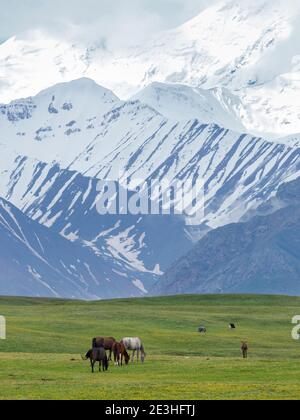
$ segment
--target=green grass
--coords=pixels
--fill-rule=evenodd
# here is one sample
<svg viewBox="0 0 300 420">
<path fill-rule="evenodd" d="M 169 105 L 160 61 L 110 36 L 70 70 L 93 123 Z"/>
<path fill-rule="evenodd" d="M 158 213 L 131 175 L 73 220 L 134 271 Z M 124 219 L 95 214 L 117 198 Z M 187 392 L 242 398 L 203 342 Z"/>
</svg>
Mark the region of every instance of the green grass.
<svg viewBox="0 0 300 420">
<path fill-rule="evenodd" d="M 15 298 L 0 298 L 0 314 L 7 318 L 7 340 L 0 342 L 0 399 L 209 399 L 300 399 L 300 343 L 291 339 L 292 317 L 300 313 L 300 298 L 255 296 L 181 296 L 181 297 L 122 300 L 99 302 L 86 302 Z M 89 364 L 81 360 L 81 356 L 90 348 L 92 338 L 97 335 L 112 335 L 119 339 L 125 336 L 142 336 L 148 356 L 145 364 L 119 368 L 112 366 L 108 373 L 91 375 Z M 250 347 L 249 360 L 242 360 L 240 353 L 240 340 L 248 340 Z M 204 324 L 208 330 L 207 336 L 197 334 L 197 327 Z M 238 327 L 236 331 L 229 331 L 228 322 L 234 322 Z"/>
</svg>

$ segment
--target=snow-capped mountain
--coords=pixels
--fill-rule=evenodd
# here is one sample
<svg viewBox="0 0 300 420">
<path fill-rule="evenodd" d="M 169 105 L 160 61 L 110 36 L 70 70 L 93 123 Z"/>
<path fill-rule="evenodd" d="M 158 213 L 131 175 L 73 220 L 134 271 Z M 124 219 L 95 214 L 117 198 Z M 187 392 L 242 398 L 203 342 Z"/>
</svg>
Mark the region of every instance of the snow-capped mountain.
<svg viewBox="0 0 300 420">
<path fill-rule="evenodd" d="M 143 283 L 138 279 L 127 274 L 125 268 L 116 259 L 105 256 L 96 255 L 87 247 L 83 247 L 80 243 L 68 241 L 51 230 L 30 219 L 5 200 L 0 199 L 0 243 L 1 247 L 0 258 L 1 271 L 0 278 L 0 295 L 58 297 L 88 299 L 98 299 L 131 296 L 141 296 L 146 292 Z"/>
<path fill-rule="evenodd" d="M 25 118 L 17 118 L 15 114 L 3 114 L 0 121 L 5 121 L 3 133 L 6 140 L 2 141 L 2 195 L 20 208 L 24 208 L 23 200 L 28 198 L 27 191 L 32 197 L 32 184 L 40 174 L 41 170 L 27 172 L 24 168 L 28 161 L 21 156 L 34 159 L 42 164 L 50 164 L 54 161 L 62 168 L 92 178 L 119 181 L 126 173 L 129 177 L 144 180 L 172 180 L 202 179 L 205 185 L 206 209 L 205 222 L 213 228 L 233 221 L 238 221 L 247 211 L 260 205 L 262 201 L 274 194 L 281 183 L 299 176 L 299 140 L 297 136 L 285 142 L 267 140 L 227 130 L 214 124 L 208 124 L 198 120 L 187 121 L 170 119 L 140 101 L 114 102 L 114 97 L 111 93 L 107 105 L 107 92 L 101 97 L 105 104 L 94 107 L 94 101 L 80 113 L 80 98 L 68 102 L 71 111 L 65 110 L 63 105 L 66 101 L 70 87 L 81 86 L 92 83 L 86 79 L 66 85 L 59 85 L 49 89 L 48 95 L 43 94 L 24 102 L 34 104 L 32 112 L 26 106 Z M 55 171 L 43 189 L 50 188 L 55 179 Z M 61 98 L 57 105 L 51 100 L 57 97 L 56 91 L 60 92 Z M 16 101 L 13 108 L 18 110 L 24 101 Z M 103 115 L 103 106 L 108 106 L 109 110 Z M 17 195 L 9 194 L 13 191 L 19 191 Z M 53 114 L 54 103 L 57 110 Z M 33 199 L 39 195 L 35 191 Z M 103 89 L 99 87 L 99 92 L 103 93 Z M 14 187 L 10 186 L 13 179 Z"/>
<path fill-rule="evenodd" d="M 281 137 L 300 132 L 299 75 L 299 32 L 300 8 L 298 0 L 246 0 L 242 2 L 235 0 L 221 0 L 190 21 L 176 29 L 159 34 L 147 43 L 120 54 L 114 54 L 104 49 L 102 45 L 85 46 L 52 38 L 34 30 L 25 36 L 14 37 L 0 46 L 0 101 L 7 102 L 12 99 L 31 95 L 58 82 L 69 81 L 83 76 L 90 77 L 99 83 L 110 88 L 123 98 L 127 98 L 153 82 L 182 84 L 203 89 L 217 89 L 219 101 L 223 103 L 232 103 L 229 112 L 249 132 L 263 136 Z"/>
<path fill-rule="evenodd" d="M 2 192 L 8 200 L 14 203 L 24 214 L 60 235 L 71 242 L 75 242 L 88 249 L 97 257 L 115 260 L 116 265 L 122 267 L 121 274 L 137 284 L 138 292 L 146 293 L 148 286 L 152 284 L 154 278 L 158 276 L 177 258 L 192 247 L 193 243 L 192 233 L 181 216 L 145 216 L 121 215 L 102 216 L 97 212 L 96 205 L 101 195 L 97 190 L 98 180 L 82 176 L 79 172 L 61 169 L 57 163 L 45 163 L 15 154 L 1 146 L 0 168 L 11 168 L 0 170 L 1 178 L 0 187 Z M 110 292 L 113 296 L 117 291 L 112 282 Z"/>
<path fill-rule="evenodd" d="M 0 118 L 1 134 L 0 143 L 5 143 L 25 156 L 29 155 L 43 161 L 53 161 L 64 162 L 66 167 L 81 151 L 83 146 L 93 138 L 94 126 L 100 124 L 103 116 L 115 105 L 121 102 L 112 92 L 99 86 L 91 80 L 85 78 L 66 83 L 56 85 L 43 91 L 36 96 L 14 101 L 6 105 L 0 105 Z"/>
<path fill-rule="evenodd" d="M 87 261 L 93 273 L 102 273 L 106 280 L 100 292 L 90 277 L 83 277 L 88 284 L 87 289 L 83 294 L 79 278 L 73 279 L 79 288 L 78 295 L 66 285 L 66 289 L 55 290 L 59 296 L 105 297 L 136 296 L 146 293 L 154 282 L 173 262 L 191 249 L 197 237 L 193 228 L 188 228 L 182 217 L 162 216 L 99 216 L 96 210 L 98 178 L 116 180 L 125 172 L 132 178 L 182 180 L 204 178 L 206 194 L 206 213 L 202 228 L 196 230 L 196 234 L 202 236 L 208 229 L 239 220 L 245 213 L 252 211 L 274 193 L 283 180 L 299 175 L 299 150 L 297 139 L 291 140 L 291 145 L 283 145 L 228 131 L 217 126 L 204 124 L 196 120 L 188 121 L 177 121 L 167 118 L 148 106 L 138 101 L 122 102 L 116 100 L 104 90 L 93 85 L 91 103 L 86 99 L 85 106 L 81 113 L 81 98 L 76 96 L 78 85 L 84 93 L 91 84 L 87 79 L 53 87 L 34 98 L 14 102 L 13 106 L 3 107 L 1 118 L 6 133 L 0 146 L 0 181 L 1 195 L 18 207 L 26 216 L 44 226 L 53 236 L 51 240 L 53 247 L 59 249 L 64 265 L 77 267 L 76 272 L 82 272 L 82 263 Z M 64 253 L 57 244 L 58 235 L 67 243 L 76 247 L 72 255 L 76 256 L 75 262 L 67 263 L 64 259 Z M 80 127 L 80 131 L 67 132 L 70 118 L 75 118 L 73 127 Z M 93 91 L 99 92 L 102 103 L 93 104 Z M 31 267 L 41 275 L 43 269 L 32 263 Z M 85 125 L 94 115 L 93 128 Z M 37 138 L 41 126 L 49 128 Z M 54 252 L 52 266 L 58 257 Z M 120 288 L 115 286 L 115 282 L 120 282 Z M 25 151 L 32 156 L 24 156 Z"/>
</svg>

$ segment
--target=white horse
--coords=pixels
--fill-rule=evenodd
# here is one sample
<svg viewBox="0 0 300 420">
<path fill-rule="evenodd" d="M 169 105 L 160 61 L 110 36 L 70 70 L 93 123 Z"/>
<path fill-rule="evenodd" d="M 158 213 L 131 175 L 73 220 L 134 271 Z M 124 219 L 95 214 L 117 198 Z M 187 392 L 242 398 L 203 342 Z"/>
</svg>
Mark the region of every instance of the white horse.
<svg viewBox="0 0 300 420">
<path fill-rule="evenodd" d="M 137 360 L 138 362 L 140 358 L 142 363 L 144 363 L 146 356 L 145 350 L 142 342 L 140 338 L 136 337 L 137 338 L 130 338 L 126 337 L 128 338 L 123 338 L 122 341 L 127 351 L 133 351 L 132 358 L 132 364 L 134 361 L 135 354 L 137 351 Z"/>
</svg>

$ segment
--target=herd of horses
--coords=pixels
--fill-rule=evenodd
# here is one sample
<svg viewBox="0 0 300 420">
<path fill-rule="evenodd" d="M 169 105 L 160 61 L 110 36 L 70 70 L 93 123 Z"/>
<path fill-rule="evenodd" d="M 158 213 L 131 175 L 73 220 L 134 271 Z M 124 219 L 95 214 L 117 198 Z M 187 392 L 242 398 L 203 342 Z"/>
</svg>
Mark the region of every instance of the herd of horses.
<svg viewBox="0 0 300 420">
<path fill-rule="evenodd" d="M 96 363 L 99 362 L 99 373 L 102 367 L 103 372 L 107 371 L 109 367 L 109 364 L 112 360 L 112 355 L 114 358 L 114 362 L 116 366 L 123 366 L 123 364 L 128 365 L 130 361 L 134 364 L 135 354 L 137 358 L 137 362 L 141 361 L 143 364 L 146 357 L 146 353 L 141 339 L 137 337 L 135 338 L 124 338 L 119 342 L 113 337 L 97 337 L 92 340 L 92 348 L 86 353 L 85 360 L 90 360 L 92 372 L 94 374 L 94 368 Z M 132 351 L 132 356 L 129 355 L 128 351 Z M 107 357 L 107 350 L 109 354 Z"/>
<path fill-rule="evenodd" d="M 135 338 L 124 338 L 119 342 L 113 337 L 97 337 L 92 340 L 92 348 L 86 354 L 84 360 L 90 360 L 92 373 L 94 373 L 95 364 L 99 361 L 99 373 L 102 367 L 103 372 L 107 371 L 109 367 L 109 364 L 112 360 L 112 355 L 114 358 L 114 362 L 116 366 L 123 366 L 123 364 L 128 365 L 130 361 L 134 364 L 135 356 L 138 363 L 140 361 L 144 363 L 146 356 L 145 349 L 141 339 L 137 337 Z M 241 350 L 243 358 L 246 359 L 248 356 L 249 347 L 247 342 L 242 342 Z M 207 331 L 205 327 L 200 327 L 199 332 L 205 334 Z M 236 328 L 234 324 L 230 324 L 231 330 Z M 128 351 L 132 351 L 132 356 L 129 355 Z M 106 355 L 108 351 L 110 355 Z"/>
</svg>

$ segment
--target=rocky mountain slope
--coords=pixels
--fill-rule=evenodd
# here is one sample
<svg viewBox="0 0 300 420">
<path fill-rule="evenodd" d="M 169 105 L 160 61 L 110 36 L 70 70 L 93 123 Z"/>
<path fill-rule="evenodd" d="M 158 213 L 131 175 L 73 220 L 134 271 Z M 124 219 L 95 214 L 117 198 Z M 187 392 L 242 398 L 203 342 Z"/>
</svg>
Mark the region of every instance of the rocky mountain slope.
<svg viewBox="0 0 300 420">
<path fill-rule="evenodd" d="M 106 255 L 96 255 L 92 250 L 76 241 L 68 241 L 53 231 L 33 221 L 5 200 L 0 199 L 0 264 L 1 268 L 0 279 L 0 295 L 56 297 L 86 299 L 97 299 L 144 295 L 146 291 L 142 282 L 133 275 L 129 276 L 125 266 L 113 258 Z"/>
<path fill-rule="evenodd" d="M 300 178 L 293 182 L 282 186 L 276 197 L 276 205 L 280 209 L 268 216 L 255 217 L 246 223 L 231 224 L 208 233 L 195 247 L 192 251 L 172 266 L 154 288 L 153 293 L 169 295 L 187 293 L 255 293 L 300 295 L 300 242 L 299 238 L 300 226 L 300 213 L 299 209 L 300 197 Z M 275 198 L 270 205 L 274 205 Z"/>
</svg>

